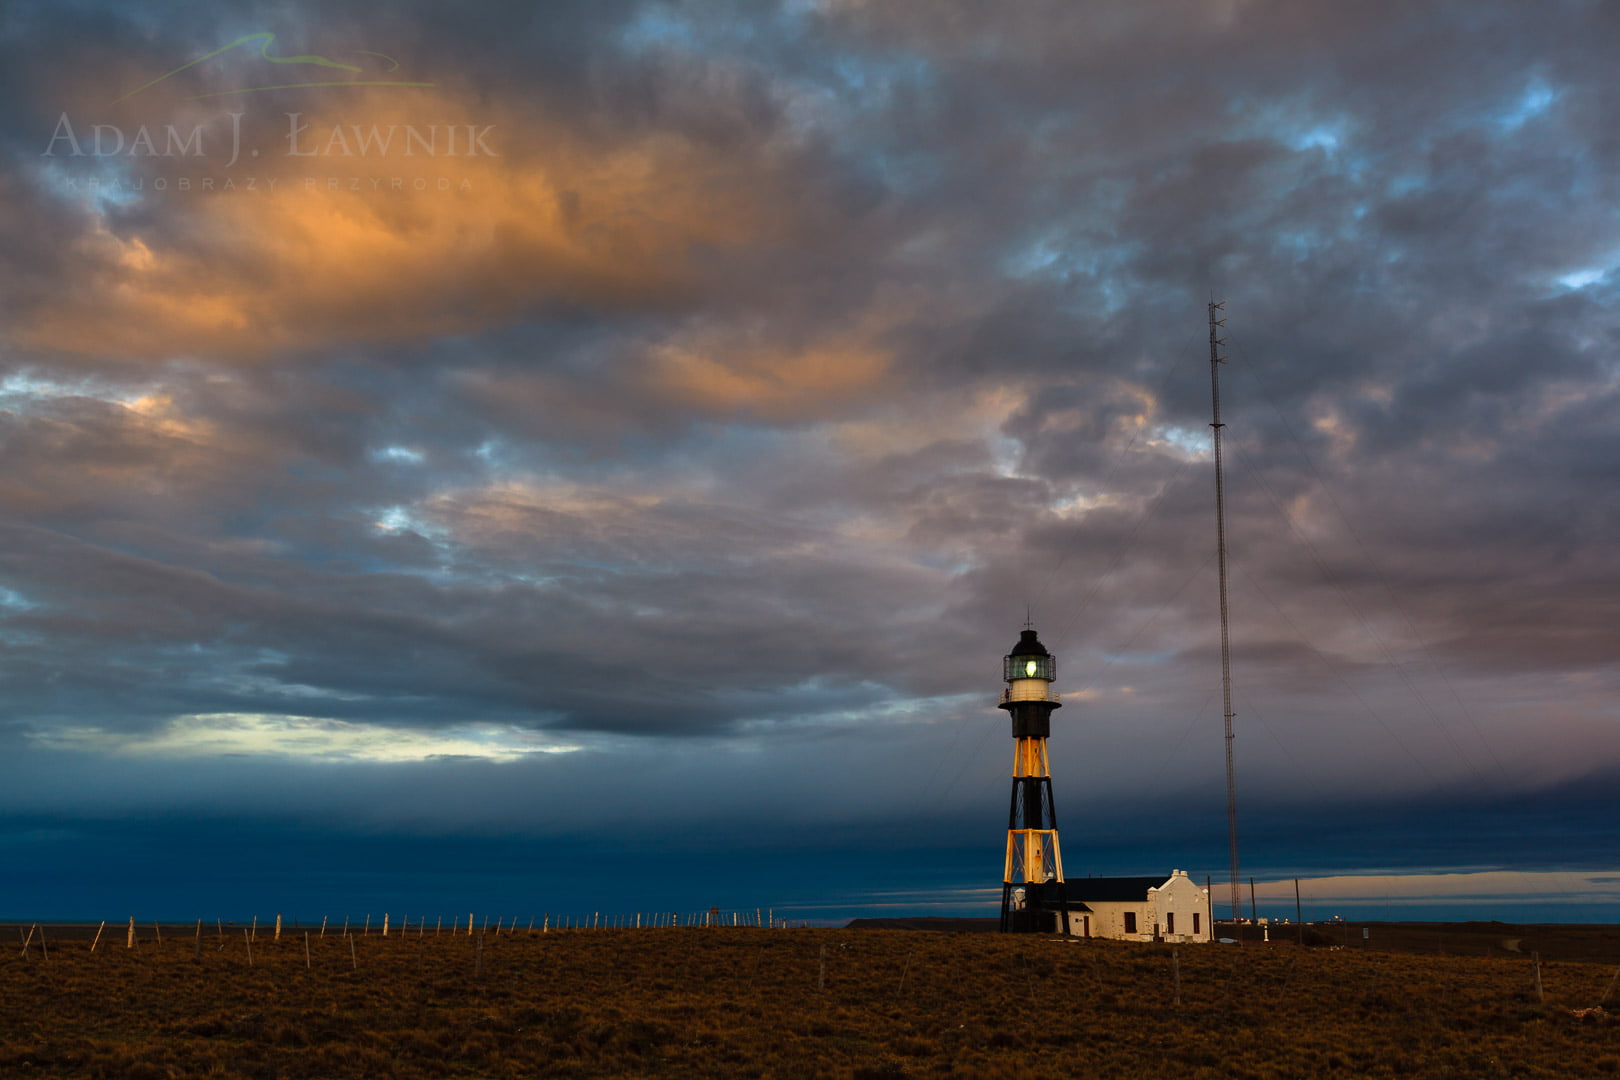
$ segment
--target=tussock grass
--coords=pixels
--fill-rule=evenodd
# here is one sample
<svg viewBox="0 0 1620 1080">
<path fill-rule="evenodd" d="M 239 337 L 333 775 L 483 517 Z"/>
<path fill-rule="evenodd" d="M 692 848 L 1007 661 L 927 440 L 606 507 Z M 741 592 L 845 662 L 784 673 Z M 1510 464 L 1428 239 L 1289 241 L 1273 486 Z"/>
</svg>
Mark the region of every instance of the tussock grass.
<svg viewBox="0 0 1620 1080">
<path fill-rule="evenodd" d="M 91 952 L 86 941 L 53 941 L 49 960 L 11 948 L 0 959 L 0 1076 L 142 1078 L 711 1077 L 864 1080 L 934 1077 L 1140 1077 L 1166 1068 L 1185 1078 L 1406 1077 L 1620 1077 L 1620 1025 L 1609 1015 L 1576 1018 L 1569 1010 L 1597 1005 L 1614 971 L 1606 965 L 1543 963 L 1544 1002 L 1536 1000 L 1528 956 L 1424 956 L 1352 951 L 1179 946 L 1182 1006 L 1173 1007 L 1170 946 L 910 932 L 682 928 L 486 936 L 480 958 L 475 937 L 358 938 L 353 970 L 347 940 L 332 934 L 311 943 L 313 966 L 306 971 L 302 936 L 255 943 L 251 968 L 241 940 L 205 941 L 200 961 L 184 936 Z M 827 954 L 825 989 L 816 991 L 822 946 Z"/>
</svg>

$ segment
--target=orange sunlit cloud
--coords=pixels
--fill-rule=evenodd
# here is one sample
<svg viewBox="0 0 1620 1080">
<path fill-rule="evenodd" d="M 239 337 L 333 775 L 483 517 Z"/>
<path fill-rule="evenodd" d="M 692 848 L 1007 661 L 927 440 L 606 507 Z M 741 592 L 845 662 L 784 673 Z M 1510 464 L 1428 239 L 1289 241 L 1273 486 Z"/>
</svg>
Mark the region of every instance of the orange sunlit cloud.
<svg viewBox="0 0 1620 1080">
<path fill-rule="evenodd" d="M 653 354 L 653 380 L 674 398 L 686 404 L 721 413 L 744 412 L 774 419 L 805 418 L 829 401 L 844 401 L 871 389 L 883 379 L 890 362 L 885 351 L 857 340 L 836 340 L 790 349 L 764 341 L 672 343 L 661 346 Z"/>
<path fill-rule="evenodd" d="M 312 100 L 298 123 L 309 125 L 295 145 L 277 128 L 255 136 L 268 151 L 251 162 L 254 190 L 214 161 L 131 159 L 132 166 L 151 166 L 143 196 L 161 214 L 169 201 L 184 210 L 186 228 L 171 232 L 100 221 L 71 254 L 83 265 L 83 286 L 32 311 L 19 336 L 29 346 L 74 352 L 146 357 L 201 351 L 247 357 L 335 340 L 398 339 L 475 330 L 530 304 L 557 301 L 623 306 L 665 298 L 692 285 L 694 251 L 746 245 L 782 215 L 767 213 L 768 187 L 746 162 L 723 161 L 689 140 L 667 134 L 638 134 L 605 144 L 556 122 L 435 91 Z M 473 152 L 427 159 L 403 131 L 436 126 L 441 151 L 450 128 L 484 134 Z M 387 153 L 360 153 L 356 131 L 383 132 L 396 128 Z M 176 191 L 177 171 L 188 176 L 189 190 Z M 159 177 L 169 181 L 161 194 L 149 186 Z M 290 144 L 315 157 L 284 154 Z"/>
</svg>

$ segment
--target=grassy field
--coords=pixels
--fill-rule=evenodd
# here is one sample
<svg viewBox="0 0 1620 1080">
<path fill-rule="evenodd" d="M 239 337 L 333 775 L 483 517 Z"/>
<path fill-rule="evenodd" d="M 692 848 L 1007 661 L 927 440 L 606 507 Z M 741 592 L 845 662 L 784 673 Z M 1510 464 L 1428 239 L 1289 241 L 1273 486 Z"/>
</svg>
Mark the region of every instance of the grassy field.
<svg viewBox="0 0 1620 1080">
<path fill-rule="evenodd" d="M 1600 1002 L 1614 982 L 1615 966 L 1555 959 L 1542 963 L 1543 1000 L 1537 1000 L 1530 956 L 1519 953 L 1419 955 L 1368 948 L 1164 946 L 888 930 L 658 929 L 473 936 L 311 936 L 306 960 L 304 930 L 248 945 L 241 933 L 166 934 L 128 950 L 122 926 L 91 953 L 87 938 L 52 937 L 21 955 L 20 940 L 0 955 L 0 1076 L 109 1078 L 636 1077 L 1139 1077 L 1167 1067 L 1186 1077 L 1620 1077 L 1620 1026 L 1610 1014 L 1573 1015 Z"/>
<path fill-rule="evenodd" d="M 1310 947 L 1441 955 L 1495 956 L 1539 954 L 1543 960 L 1582 961 L 1620 966 L 1620 925 L 1590 924 L 1512 924 L 1500 922 L 1350 922 L 1271 926 L 1265 942 L 1261 927 L 1217 923 L 1216 936 L 1235 937 L 1240 934 L 1247 945 L 1284 945 L 1299 943 Z M 926 930 L 957 932 L 995 932 L 999 920 L 987 918 L 894 918 L 855 919 L 848 926 L 859 929 Z"/>
</svg>

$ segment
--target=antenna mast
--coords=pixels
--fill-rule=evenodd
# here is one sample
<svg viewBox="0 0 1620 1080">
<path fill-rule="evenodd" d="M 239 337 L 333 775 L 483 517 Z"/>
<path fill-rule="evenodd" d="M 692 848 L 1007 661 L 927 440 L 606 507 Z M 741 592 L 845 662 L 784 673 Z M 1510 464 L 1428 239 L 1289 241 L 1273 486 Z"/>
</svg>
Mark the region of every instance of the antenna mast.
<svg viewBox="0 0 1620 1080">
<path fill-rule="evenodd" d="M 1226 358 L 1219 353 L 1225 342 L 1216 335 L 1224 325 L 1224 303 L 1211 300 L 1208 305 L 1209 334 L 1213 414 L 1212 420 L 1216 489 L 1217 549 L 1219 576 L 1219 596 L 1228 832 L 1230 867 L 1230 899 L 1232 920 L 1238 941 L 1242 942 L 1239 885 L 1239 862 L 1235 785 L 1230 660 L 1228 591 L 1222 447 L 1222 432 L 1224 425 L 1221 421 L 1218 370 Z"/>
</svg>

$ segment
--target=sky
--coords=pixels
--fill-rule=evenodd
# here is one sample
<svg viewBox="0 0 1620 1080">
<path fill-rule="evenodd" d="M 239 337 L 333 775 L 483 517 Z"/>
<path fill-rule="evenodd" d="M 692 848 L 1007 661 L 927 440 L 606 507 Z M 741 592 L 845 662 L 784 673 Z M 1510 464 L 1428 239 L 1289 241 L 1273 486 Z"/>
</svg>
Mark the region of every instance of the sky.
<svg viewBox="0 0 1620 1080">
<path fill-rule="evenodd" d="M 0 916 L 86 918 L 756 909 L 821 921 L 862 914 L 994 914 L 1012 753 L 999 668 L 1028 616 L 1059 660 L 1051 762 L 1067 874 L 1228 873 L 1207 304 L 1225 303 L 1221 375 L 1241 868 L 1273 915 L 1290 915 L 1298 877 L 1309 917 L 1620 919 L 1620 132 L 1620 9 L 1601 3 L 889 1 L 224 4 L 13 0 L 0 9 L 0 877 Z"/>
</svg>

